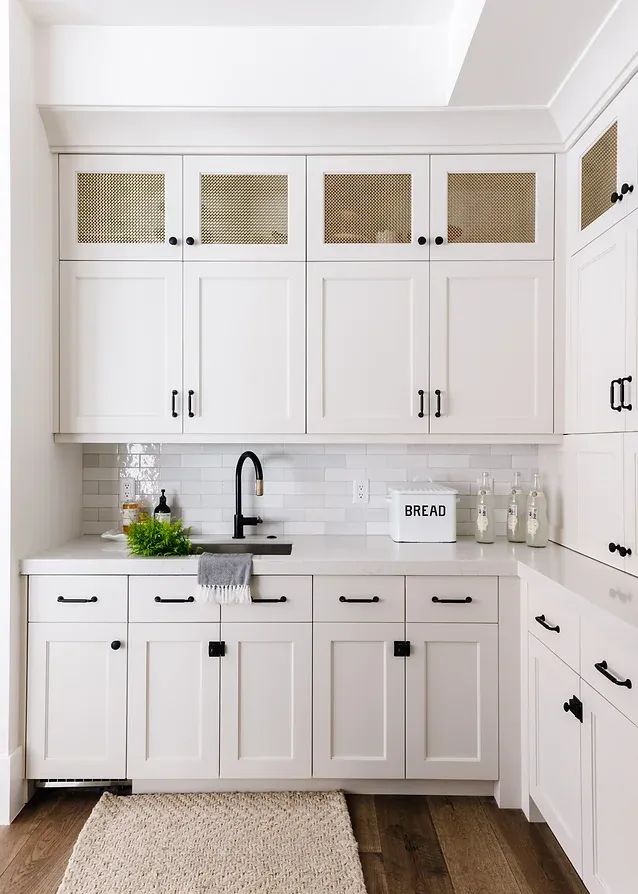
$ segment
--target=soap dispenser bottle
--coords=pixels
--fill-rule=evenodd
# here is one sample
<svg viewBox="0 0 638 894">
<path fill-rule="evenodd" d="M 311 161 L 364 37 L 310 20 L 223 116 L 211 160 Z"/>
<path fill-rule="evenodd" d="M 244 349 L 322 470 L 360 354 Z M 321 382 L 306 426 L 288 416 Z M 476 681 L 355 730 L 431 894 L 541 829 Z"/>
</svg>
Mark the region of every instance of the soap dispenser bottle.
<svg viewBox="0 0 638 894">
<path fill-rule="evenodd" d="M 529 547 L 546 547 L 548 542 L 548 522 L 546 498 L 542 488 L 541 475 L 535 472 L 527 503 L 526 543 Z"/>
<path fill-rule="evenodd" d="M 160 498 L 157 506 L 154 511 L 154 516 L 155 520 L 163 522 L 171 522 L 171 510 L 167 503 L 165 495 L 165 489 L 162 489 Z"/>
<path fill-rule="evenodd" d="M 507 537 L 509 542 L 516 543 L 521 543 L 526 541 L 526 506 L 527 500 L 520 483 L 520 472 L 514 472 L 509 498 L 507 517 Z"/>
<path fill-rule="evenodd" d="M 477 500 L 477 514 L 475 526 L 475 538 L 478 543 L 494 543 L 494 508 L 493 487 L 491 477 L 489 472 L 483 472 L 478 491 Z"/>
</svg>

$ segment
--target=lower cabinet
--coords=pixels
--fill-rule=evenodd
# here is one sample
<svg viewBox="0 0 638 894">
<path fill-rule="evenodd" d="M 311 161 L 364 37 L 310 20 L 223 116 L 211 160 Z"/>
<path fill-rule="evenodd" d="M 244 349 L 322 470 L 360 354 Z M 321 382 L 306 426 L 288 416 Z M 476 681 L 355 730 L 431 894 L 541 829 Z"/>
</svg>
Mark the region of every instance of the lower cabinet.
<svg viewBox="0 0 638 894">
<path fill-rule="evenodd" d="M 27 777 L 31 779 L 126 779 L 126 734 L 127 626 L 125 621 L 116 623 L 30 623 L 28 635 Z"/>
<path fill-rule="evenodd" d="M 411 650 L 410 656 L 406 661 L 406 777 L 411 778 L 448 779 L 497 779 L 499 766 L 498 755 L 498 628 L 496 624 L 452 623 L 408 623 L 406 630 Z"/>
<path fill-rule="evenodd" d="M 405 658 L 395 656 L 394 641 L 404 641 L 404 624 L 400 622 L 340 622 L 336 623 L 315 623 L 314 628 L 313 671 L 314 690 L 313 709 L 313 776 L 320 778 L 403 778 L 405 774 L 405 722 L 404 711 Z"/>
</svg>

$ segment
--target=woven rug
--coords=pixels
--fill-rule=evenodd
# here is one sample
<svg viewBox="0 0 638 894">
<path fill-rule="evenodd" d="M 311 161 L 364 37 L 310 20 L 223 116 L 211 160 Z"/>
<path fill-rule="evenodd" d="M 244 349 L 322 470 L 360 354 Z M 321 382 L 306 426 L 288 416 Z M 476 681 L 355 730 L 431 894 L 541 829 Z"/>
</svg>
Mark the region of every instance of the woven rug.
<svg viewBox="0 0 638 894">
<path fill-rule="evenodd" d="M 58 894 L 221 894 L 366 894 L 358 853 L 344 796 L 340 792 L 327 793 L 249 793 L 133 795 L 124 798 L 104 793 L 79 835 Z"/>
</svg>

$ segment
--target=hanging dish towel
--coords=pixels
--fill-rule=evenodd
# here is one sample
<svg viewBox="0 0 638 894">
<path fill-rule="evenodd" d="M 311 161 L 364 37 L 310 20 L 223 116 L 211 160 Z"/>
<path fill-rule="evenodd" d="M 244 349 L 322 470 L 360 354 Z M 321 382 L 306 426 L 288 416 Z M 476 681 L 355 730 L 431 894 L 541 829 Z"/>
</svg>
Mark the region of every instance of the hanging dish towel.
<svg viewBox="0 0 638 894">
<path fill-rule="evenodd" d="M 250 586 L 250 580 L 252 572 L 252 554 L 218 554 L 204 553 L 200 555 L 198 568 L 199 600 L 203 602 L 215 602 L 219 604 L 244 604 L 252 601 Z"/>
</svg>

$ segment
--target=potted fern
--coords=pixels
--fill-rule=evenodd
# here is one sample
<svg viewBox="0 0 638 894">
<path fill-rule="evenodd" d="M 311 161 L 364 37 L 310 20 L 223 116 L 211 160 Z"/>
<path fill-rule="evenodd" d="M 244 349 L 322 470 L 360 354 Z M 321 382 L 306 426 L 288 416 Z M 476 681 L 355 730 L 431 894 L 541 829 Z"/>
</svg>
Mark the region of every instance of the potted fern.
<svg viewBox="0 0 638 894">
<path fill-rule="evenodd" d="M 130 524 L 127 535 L 129 551 L 132 555 L 145 557 L 158 556 L 185 556 L 191 553 L 192 545 L 189 536 L 190 529 L 185 528 L 181 520 L 168 521 L 161 521 L 144 514 L 138 521 Z"/>
</svg>

